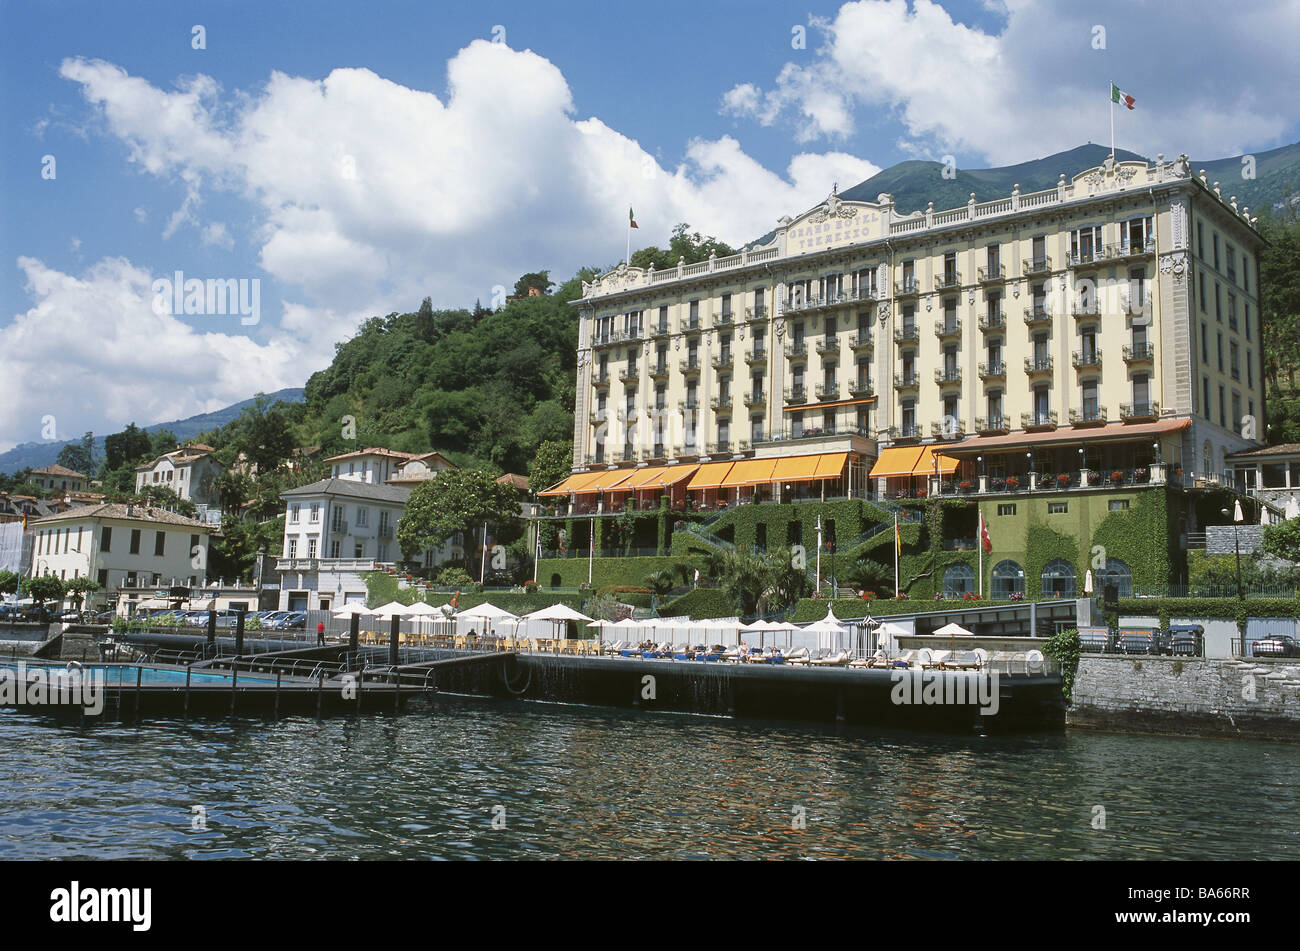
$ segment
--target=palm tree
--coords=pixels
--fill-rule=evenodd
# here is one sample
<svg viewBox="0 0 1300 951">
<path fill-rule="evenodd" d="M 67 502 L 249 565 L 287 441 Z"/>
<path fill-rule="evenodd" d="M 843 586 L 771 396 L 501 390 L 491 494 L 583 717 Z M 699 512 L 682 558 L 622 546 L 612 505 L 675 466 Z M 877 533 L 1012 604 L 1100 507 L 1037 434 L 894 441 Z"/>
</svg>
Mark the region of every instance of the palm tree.
<svg viewBox="0 0 1300 951">
<path fill-rule="evenodd" d="M 863 555 L 850 565 L 842 573 L 844 579 L 864 590 L 882 590 L 890 588 L 893 578 L 892 572 L 882 564 L 867 556 Z"/>
<path fill-rule="evenodd" d="M 645 576 L 644 583 L 660 598 L 666 596 L 674 586 L 674 575 L 671 569 L 666 568 L 655 571 Z"/>
</svg>

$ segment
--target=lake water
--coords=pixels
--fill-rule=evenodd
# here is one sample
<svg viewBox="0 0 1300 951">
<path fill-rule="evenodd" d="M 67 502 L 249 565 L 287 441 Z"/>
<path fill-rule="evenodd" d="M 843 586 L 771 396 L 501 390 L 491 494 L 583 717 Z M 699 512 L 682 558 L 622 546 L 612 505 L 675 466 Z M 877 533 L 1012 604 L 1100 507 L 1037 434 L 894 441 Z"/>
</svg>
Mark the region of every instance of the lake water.
<svg viewBox="0 0 1300 951">
<path fill-rule="evenodd" d="M 884 733 L 538 704 L 445 698 L 399 717 L 118 723 L 83 728 L 9 710 L 0 711 L 0 859 L 85 858 L 687 858 L 1293 859 L 1300 856 L 1300 746 L 1232 741 L 1084 734 L 1006 738 Z M 194 806 L 202 806 L 207 828 L 196 828 Z"/>
</svg>

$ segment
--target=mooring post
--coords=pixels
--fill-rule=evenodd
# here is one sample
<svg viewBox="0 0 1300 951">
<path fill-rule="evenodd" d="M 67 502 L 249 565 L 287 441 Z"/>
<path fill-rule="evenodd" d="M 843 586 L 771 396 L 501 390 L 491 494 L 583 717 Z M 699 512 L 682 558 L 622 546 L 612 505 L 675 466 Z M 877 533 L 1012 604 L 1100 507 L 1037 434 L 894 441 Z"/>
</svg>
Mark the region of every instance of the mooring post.
<svg viewBox="0 0 1300 951">
<path fill-rule="evenodd" d="M 280 701 L 281 684 L 282 676 L 282 671 L 277 670 L 276 687 L 274 701 L 274 718 L 278 720 Z"/>
<path fill-rule="evenodd" d="M 188 719 L 190 703 L 190 695 L 191 677 L 192 671 L 191 667 L 187 664 L 186 673 L 185 691 L 184 702 L 184 716 Z"/>
<path fill-rule="evenodd" d="M 137 676 L 134 705 L 134 713 L 138 717 L 140 705 L 140 698 L 142 675 L 142 667 L 137 663 Z"/>
<path fill-rule="evenodd" d="M 238 611 L 236 618 L 235 645 L 235 652 L 237 656 L 242 654 L 244 645 L 245 622 L 246 612 Z"/>
<path fill-rule="evenodd" d="M 359 714 L 361 709 L 362 693 L 364 682 L 365 666 L 363 663 L 359 670 L 357 683 L 356 698 L 356 705 L 355 712 Z"/>
<path fill-rule="evenodd" d="M 396 666 L 399 662 L 399 645 L 401 617 L 396 613 L 391 617 L 390 627 L 389 650 L 389 665 Z"/>
<path fill-rule="evenodd" d="M 216 640 L 217 618 L 214 601 L 213 606 L 209 608 L 207 627 L 207 635 L 206 642 L 207 646 L 212 652 L 212 656 L 215 656 L 216 646 Z"/>
<path fill-rule="evenodd" d="M 233 717 L 235 713 L 236 701 L 236 692 L 238 668 L 237 663 L 232 664 L 231 693 L 230 714 Z"/>
<path fill-rule="evenodd" d="M 316 713 L 318 720 L 322 714 L 323 692 L 324 674 L 322 670 L 318 675 L 317 706 Z"/>
<path fill-rule="evenodd" d="M 354 612 L 351 616 L 349 634 L 349 651 L 354 654 L 357 652 L 359 644 L 359 625 L 360 615 Z"/>
</svg>

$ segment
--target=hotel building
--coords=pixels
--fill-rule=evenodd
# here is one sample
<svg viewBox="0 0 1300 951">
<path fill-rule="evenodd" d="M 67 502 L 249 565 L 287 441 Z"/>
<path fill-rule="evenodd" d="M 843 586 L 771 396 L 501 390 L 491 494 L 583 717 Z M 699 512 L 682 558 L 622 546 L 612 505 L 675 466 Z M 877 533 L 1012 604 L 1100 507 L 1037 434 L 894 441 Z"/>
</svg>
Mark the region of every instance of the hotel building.
<svg viewBox="0 0 1300 951">
<path fill-rule="evenodd" d="M 625 502 L 668 495 L 674 507 L 838 497 L 890 498 L 950 491 L 958 484 L 979 493 L 1038 484 L 1048 474 L 1059 486 L 1220 481 L 1229 456 L 1258 448 L 1265 423 L 1257 256 L 1263 241 L 1228 189 L 1193 173 L 1185 155 L 1172 162 L 1104 162 L 1050 188 L 947 209 L 901 213 L 887 193 L 874 202 L 841 200 L 837 194 L 797 218 L 782 217 L 772 240 L 729 257 L 659 271 L 621 266 L 582 287 L 572 476 L 543 494 L 573 512 L 621 510 Z"/>
</svg>

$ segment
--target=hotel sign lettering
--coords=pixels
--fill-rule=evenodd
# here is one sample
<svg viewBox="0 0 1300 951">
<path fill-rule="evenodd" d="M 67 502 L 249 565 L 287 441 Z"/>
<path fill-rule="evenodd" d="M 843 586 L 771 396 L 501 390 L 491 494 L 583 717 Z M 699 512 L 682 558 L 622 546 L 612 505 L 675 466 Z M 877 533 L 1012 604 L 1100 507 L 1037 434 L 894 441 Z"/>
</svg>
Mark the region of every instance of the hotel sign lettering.
<svg viewBox="0 0 1300 951">
<path fill-rule="evenodd" d="M 854 208 L 857 213 L 850 217 L 828 217 L 822 221 L 814 221 L 815 218 L 823 217 L 824 213 L 808 217 L 792 224 L 787 232 L 787 252 L 795 254 L 853 244 L 873 240 L 881 236 L 883 215 L 878 211 L 866 211 L 861 208 Z"/>
</svg>

